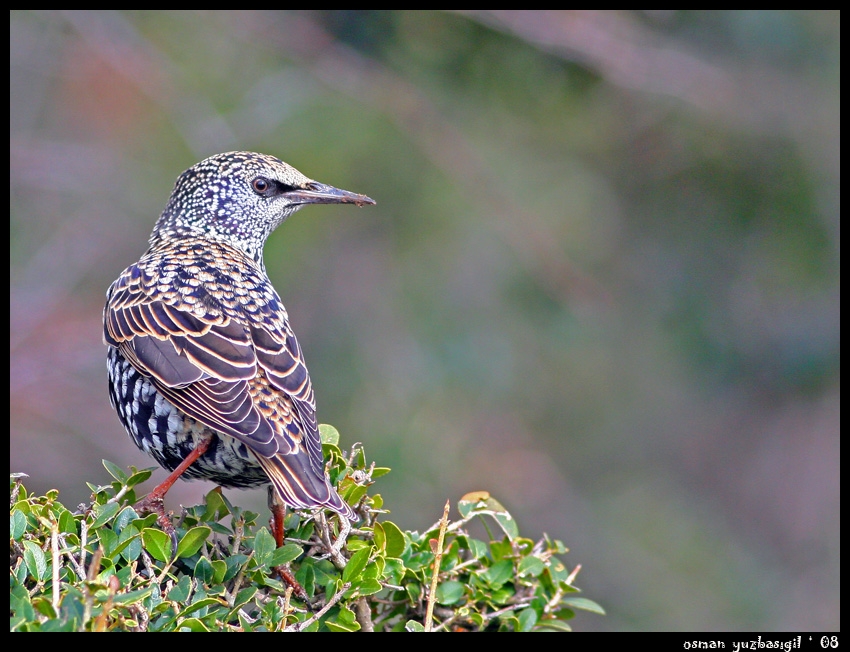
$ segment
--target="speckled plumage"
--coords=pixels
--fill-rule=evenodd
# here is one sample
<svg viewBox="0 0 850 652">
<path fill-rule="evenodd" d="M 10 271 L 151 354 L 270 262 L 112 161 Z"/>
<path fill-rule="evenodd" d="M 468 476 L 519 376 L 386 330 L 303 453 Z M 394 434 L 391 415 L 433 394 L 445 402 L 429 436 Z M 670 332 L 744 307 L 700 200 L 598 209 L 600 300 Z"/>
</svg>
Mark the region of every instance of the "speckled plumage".
<svg viewBox="0 0 850 652">
<path fill-rule="evenodd" d="M 202 440 L 210 439 L 210 446 L 181 476 L 207 479 L 227 487 L 254 487 L 272 482 L 280 502 L 296 508 L 326 507 L 350 517 L 355 514 L 331 486 L 325 473 L 311 381 L 285 308 L 267 276 L 262 258 L 264 241 L 289 215 L 308 203 L 374 203 L 371 199 L 315 182 L 275 157 L 247 152 L 231 152 L 207 158 L 180 175 L 171 196 L 151 235 L 149 248 L 138 262 L 127 268 L 109 288 L 104 313 L 104 340 L 108 347 L 109 400 L 135 444 L 172 472 Z"/>
</svg>

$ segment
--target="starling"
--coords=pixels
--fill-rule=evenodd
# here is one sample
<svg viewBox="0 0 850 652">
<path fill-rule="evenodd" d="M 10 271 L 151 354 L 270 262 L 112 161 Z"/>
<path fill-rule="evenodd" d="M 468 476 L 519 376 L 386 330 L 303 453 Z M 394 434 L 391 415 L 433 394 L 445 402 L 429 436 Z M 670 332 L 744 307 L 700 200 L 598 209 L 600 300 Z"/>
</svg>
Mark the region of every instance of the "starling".
<svg viewBox="0 0 850 652">
<path fill-rule="evenodd" d="M 109 288 L 103 314 L 110 401 L 132 441 L 172 474 L 142 502 L 143 509 L 159 511 L 163 523 L 162 498 L 178 477 L 210 480 L 224 487 L 245 488 L 271 484 L 270 497 L 279 545 L 283 541 L 282 518 L 284 508 L 328 508 L 351 520 L 356 514 L 331 485 L 325 472 L 312 383 L 286 310 L 267 275 L 263 259 L 263 247 L 268 236 L 292 214 L 306 204 L 375 204 L 371 198 L 315 182 L 276 157 L 250 152 L 229 152 L 207 158 L 182 173 L 139 261 L 125 269 Z"/>
</svg>

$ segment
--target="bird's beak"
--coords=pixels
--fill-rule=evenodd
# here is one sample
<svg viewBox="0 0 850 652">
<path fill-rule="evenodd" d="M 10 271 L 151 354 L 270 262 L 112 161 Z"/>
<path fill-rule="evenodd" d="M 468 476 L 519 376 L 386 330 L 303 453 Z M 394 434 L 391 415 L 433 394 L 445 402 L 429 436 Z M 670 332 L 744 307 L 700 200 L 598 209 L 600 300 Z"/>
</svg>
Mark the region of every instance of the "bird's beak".
<svg viewBox="0 0 850 652">
<path fill-rule="evenodd" d="M 303 187 L 285 193 L 286 196 L 295 203 L 302 204 L 323 204 L 352 203 L 358 206 L 370 204 L 375 204 L 376 202 L 367 196 L 343 190 L 317 182 L 311 181 Z"/>
</svg>

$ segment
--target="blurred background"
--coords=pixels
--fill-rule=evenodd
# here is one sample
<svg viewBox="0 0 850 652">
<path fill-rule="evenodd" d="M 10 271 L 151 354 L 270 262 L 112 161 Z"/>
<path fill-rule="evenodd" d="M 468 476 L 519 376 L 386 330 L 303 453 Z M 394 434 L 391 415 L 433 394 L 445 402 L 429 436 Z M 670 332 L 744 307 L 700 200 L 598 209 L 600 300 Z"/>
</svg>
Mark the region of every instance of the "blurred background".
<svg viewBox="0 0 850 652">
<path fill-rule="evenodd" d="M 368 458 L 394 470 L 376 486 L 400 527 L 422 530 L 438 519 L 445 500 L 486 489 L 512 510 L 524 536 L 561 538 L 571 550 L 564 561 L 584 566 L 575 583 L 609 611 L 606 617 L 579 613 L 573 627 L 584 630 L 838 630 L 840 626 L 840 82 L 839 12 L 157 12 L 11 12 L 10 26 L 10 470 L 29 473 L 29 490 L 57 489 L 71 508 L 89 496 L 84 482 L 107 483 L 101 459 L 142 468 L 156 464 L 132 445 L 108 403 L 100 317 L 106 289 L 124 267 L 137 260 L 180 172 L 210 154 L 242 148 L 277 155 L 314 179 L 375 198 L 375 208 L 313 207 L 299 213 L 269 239 L 265 261 L 304 349 L 317 395 L 320 420 L 340 429 L 343 449 L 362 441 Z M 169 495 L 171 509 L 198 501 L 213 485 L 180 482 Z M 265 514 L 265 492 L 228 492 L 235 501 Z"/>
</svg>

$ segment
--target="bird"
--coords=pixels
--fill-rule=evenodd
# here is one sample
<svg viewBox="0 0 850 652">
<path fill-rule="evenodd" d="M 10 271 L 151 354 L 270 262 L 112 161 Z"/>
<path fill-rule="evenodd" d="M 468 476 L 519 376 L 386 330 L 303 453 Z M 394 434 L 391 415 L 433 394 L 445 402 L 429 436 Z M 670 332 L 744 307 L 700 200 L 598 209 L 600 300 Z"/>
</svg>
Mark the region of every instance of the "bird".
<svg viewBox="0 0 850 652">
<path fill-rule="evenodd" d="M 266 273 L 262 250 L 269 235 L 291 215 L 308 204 L 376 204 L 371 198 L 314 181 L 276 157 L 252 152 L 236 151 L 210 156 L 186 170 L 178 178 L 140 259 L 125 269 L 109 287 L 103 314 L 103 339 L 106 346 L 110 403 L 133 442 L 171 474 L 136 507 L 159 513 L 159 522 L 175 539 L 174 529 L 164 512 L 163 497 L 178 478 L 210 480 L 225 488 L 246 488 L 268 485 L 273 529 L 278 545 L 282 545 L 284 509 L 328 509 L 351 521 L 357 515 L 333 487 L 325 471 L 317 420 L 314 388 L 284 304 Z"/>
</svg>

